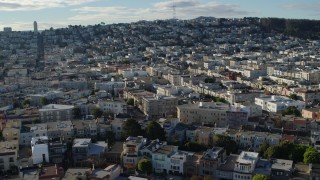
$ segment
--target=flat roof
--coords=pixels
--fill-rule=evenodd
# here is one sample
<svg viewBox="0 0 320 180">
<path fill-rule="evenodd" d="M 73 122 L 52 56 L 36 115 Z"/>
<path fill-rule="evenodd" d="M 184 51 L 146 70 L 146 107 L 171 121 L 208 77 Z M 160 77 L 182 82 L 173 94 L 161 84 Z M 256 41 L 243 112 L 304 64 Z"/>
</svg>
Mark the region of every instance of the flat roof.
<svg viewBox="0 0 320 180">
<path fill-rule="evenodd" d="M 291 170 L 293 166 L 293 162 L 292 160 L 276 159 L 272 161 L 272 167 L 270 168 L 274 169 L 283 170 L 289 171 Z"/>
</svg>

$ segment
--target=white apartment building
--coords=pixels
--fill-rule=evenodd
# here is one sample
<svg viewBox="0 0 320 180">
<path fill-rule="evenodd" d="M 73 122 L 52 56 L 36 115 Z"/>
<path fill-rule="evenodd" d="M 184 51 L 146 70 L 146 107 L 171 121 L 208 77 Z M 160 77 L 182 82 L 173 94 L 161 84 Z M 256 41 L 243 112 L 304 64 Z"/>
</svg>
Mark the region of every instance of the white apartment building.
<svg viewBox="0 0 320 180">
<path fill-rule="evenodd" d="M 50 163 L 49 162 L 49 156 L 48 141 L 48 137 L 44 136 L 40 137 L 38 137 L 32 138 L 31 143 L 32 155 L 31 159 L 32 157 L 33 164 L 40 164 L 44 162 Z"/>
<path fill-rule="evenodd" d="M 131 69 L 119 70 L 118 69 L 118 73 L 122 75 L 124 77 L 122 78 L 132 79 L 134 77 L 146 77 L 148 75 L 147 72 L 140 69 L 136 69 L 130 68 Z"/>
<path fill-rule="evenodd" d="M 252 152 L 242 151 L 240 155 L 238 157 L 235 163 L 234 171 L 233 176 L 233 180 L 237 180 L 252 179 L 254 170 L 256 165 L 259 158 L 259 153 Z"/>
<path fill-rule="evenodd" d="M 302 101 L 298 101 L 290 99 L 287 97 L 281 96 L 276 96 L 274 95 L 270 96 L 262 96 L 258 98 L 255 98 L 255 103 L 263 108 L 261 109 L 270 112 L 280 112 L 287 109 L 289 107 L 293 106 L 297 108 L 300 111 L 305 108 L 305 103 Z"/>
<path fill-rule="evenodd" d="M 117 115 L 120 114 L 126 114 L 127 112 L 127 105 L 126 103 L 122 101 L 112 100 L 105 100 L 99 99 L 98 102 L 98 107 L 99 107 L 101 111 L 110 111 Z"/>
</svg>

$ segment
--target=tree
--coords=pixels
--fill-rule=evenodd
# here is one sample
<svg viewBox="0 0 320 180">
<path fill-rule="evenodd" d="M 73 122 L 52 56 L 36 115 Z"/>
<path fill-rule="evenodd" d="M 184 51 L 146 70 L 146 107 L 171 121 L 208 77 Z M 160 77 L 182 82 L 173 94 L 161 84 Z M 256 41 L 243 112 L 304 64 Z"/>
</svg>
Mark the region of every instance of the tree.
<svg viewBox="0 0 320 180">
<path fill-rule="evenodd" d="M 229 155 L 231 153 L 236 153 L 238 149 L 238 147 L 237 143 L 229 137 L 230 136 L 220 135 L 219 134 L 214 136 L 214 142 L 216 146 L 223 147 L 226 149 L 226 153 Z"/>
<path fill-rule="evenodd" d="M 146 137 L 153 140 L 154 139 L 158 139 L 162 141 L 166 139 L 165 134 L 165 132 L 163 128 L 155 121 L 151 121 L 146 128 Z"/>
<path fill-rule="evenodd" d="M 276 158 L 280 156 L 281 155 L 280 152 L 280 148 L 277 144 L 276 146 L 271 146 L 265 151 L 264 156 L 265 157 L 269 159 L 274 158 Z"/>
<path fill-rule="evenodd" d="M 81 118 L 81 109 L 79 107 L 75 107 L 73 110 L 73 114 L 74 118 L 79 119 Z"/>
<path fill-rule="evenodd" d="M 314 163 L 320 163 L 320 155 L 317 151 L 317 150 L 312 147 L 308 147 L 303 155 L 304 157 L 303 161 L 304 161 L 305 164 Z"/>
<path fill-rule="evenodd" d="M 293 106 L 288 107 L 286 110 L 285 109 L 282 113 L 283 117 L 285 115 L 290 115 L 301 116 L 301 112 L 295 107 Z"/>
<path fill-rule="evenodd" d="M 289 98 L 294 100 L 298 100 L 298 98 L 297 94 L 291 94 L 289 97 Z"/>
<path fill-rule="evenodd" d="M 143 135 L 141 128 L 141 126 L 137 121 L 133 119 L 128 119 L 130 120 L 125 121 L 123 125 L 123 137 L 126 138 L 130 136 L 134 136 L 134 137 L 138 136 Z"/>
<path fill-rule="evenodd" d="M 259 152 L 258 150 L 259 155 L 264 157 L 264 154 L 270 146 L 268 143 L 263 143 L 259 148 Z"/>
<path fill-rule="evenodd" d="M 100 110 L 100 108 L 96 107 L 93 109 L 93 114 L 96 118 L 100 118 L 103 114 L 103 111 Z"/>
<path fill-rule="evenodd" d="M 268 179 L 270 178 L 265 175 L 260 174 L 256 174 L 253 178 L 252 180 L 270 180 Z"/>
<path fill-rule="evenodd" d="M 134 105 L 134 99 L 133 98 L 129 98 L 127 101 L 127 105 L 135 106 Z"/>
<path fill-rule="evenodd" d="M 49 103 L 47 98 L 43 97 L 40 99 L 41 106 L 42 105 L 43 106 L 48 104 Z"/>
<path fill-rule="evenodd" d="M 190 151 L 195 152 L 199 152 L 203 151 L 207 149 L 207 147 L 203 145 L 196 142 L 188 142 L 186 143 L 182 146 L 179 147 L 180 150 Z"/>
<path fill-rule="evenodd" d="M 106 134 L 106 138 L 104 139 L 108 142 L 108 146 L 112 146 L 114 144 L 115 140 L 115 133 L 112 131 L 107 131 Z"/>
<path fill-rule="evenodd" d="M 30 104 L 30 99 L 25 99 L 24 98 L 23 105 L 25 108 L 30 106 L 31 102 Z"/>
<path fill-rule="evenodd" d="M 145 158 L 143 159 L 141 159 L 138 163 L 138 170 L 143 173 L 150 174 L 152 173 L 152 164 L 150 160 Z"/>
</svg>

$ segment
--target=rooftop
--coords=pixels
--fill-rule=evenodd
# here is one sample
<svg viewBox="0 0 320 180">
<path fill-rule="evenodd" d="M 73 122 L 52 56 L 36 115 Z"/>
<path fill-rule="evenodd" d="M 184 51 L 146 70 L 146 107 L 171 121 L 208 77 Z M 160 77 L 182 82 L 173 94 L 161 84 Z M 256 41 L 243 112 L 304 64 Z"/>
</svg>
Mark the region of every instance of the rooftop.
<svg viewBox="0 0 320 180">
<path fill-rule="evenodd" d="M 276 159 L 274 160 L 272 160 L 272 169 L 283 170 L 289 171 L 292 170 L 293 166 L 293 162 L 292 160 Z"/>
<path fill-rule="evenodd" d="M 74 142 L 73 147 L 88 147 L 91 142 L 91 139 L 89 138 L 78 138 L 73 140 L 75 141 Z"/>
</svg>

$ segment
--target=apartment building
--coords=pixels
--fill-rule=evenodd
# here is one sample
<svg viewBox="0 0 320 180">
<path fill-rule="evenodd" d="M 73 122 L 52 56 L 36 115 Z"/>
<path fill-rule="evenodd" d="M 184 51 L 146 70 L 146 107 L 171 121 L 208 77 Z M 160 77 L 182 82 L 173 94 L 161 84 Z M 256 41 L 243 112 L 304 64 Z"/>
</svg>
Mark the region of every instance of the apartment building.
<svg viewBox="0 0 320 180">
<path fill-rule="evenodd" d="M 174 97 L 162 96 L 157 96 L 153 97 L 143 97 L 141 102 L 142 102 L 141 109 L 145 115 L 149 116 L 151 118 L 161 117 L 165 117 L 169 115 L 175 115 L 176 113 L 176 107 L 178 104 L 178 98 Z"/>
<path fill-rule="evenodd" d="M 12 140 L 16 140 L 20 141 L 20 134 L 21 128 L 22 124 L 21 126 L 21 121 L 19 120 L 10 120 L 6 122 L 5 129 L 4 127 L 2 131 L 3 137 L 4 139 L 9 141 Z"/>
<path fill-rule="evenodd" d="M 207 102 L 198 102 L 200 103 L 190 104 L 186 104 L 177 106 L 177 118 L 178 118 L 184 123 L 189 124 L 193 123 L 202 124 L 210 124 L 214 125 L 215 124 L 218 126 L 226 124 L 227 112 L 228 109 L 229 111 L 229 105 L 223 103 Z"/>
<path fill-rule="evenodd" d="M 95 143 L 93 143 L 92 144 L 91 139 L 87 138 L 81 138 L 83 139 L 77 138 L 73 140 L 72 153 L 74 164 L 76 166 L 83 166 L 87 164 L 87 161 L 85 161 L 89 158 L 94 162 L 101 162 L 103 157 L 104 156 L 108 149 L 108 144 L 103 141 L 99 141 Z"/>
<path fill-rule="evenodd" d="M 49 141 L 47 136 L 42 136 L 40 137 L 36 137 L 32 138 L 31 143 L 32 154 L 32 158 L 33 164 L 40 164 L 45 162 L 47 163 L 51 162 L 49 160 L 49 147 L 48 143 Z"/>
<path fill-rule="evenodd" d="M 233 179 L 235 180 L 252 179 L 254 170 L 258 161 L 259 157 L 259 153 L 244 151 L 242 151 L 238 157 L 235 163 L 234 171 L 233 175 Z"/>
<path fill-rule="evenodd" d="M 262 96 L 258 98 L 255 98 L 255 103 L 263 108 L 261 109 L 270 112 L 280 112 L 287 109 L 289 107 L 295 107 L 300 111 L 305 108 L 305 104 L 303 101 L 299 101 L 293 100 L 283 96 L 276 96 L 274 95 L 270 96 Z"/>
<path fill-rule="evenodd" d="M 72 105 L 51 104 L 50 104 L 45 106 L 44 106 L 40 109 L 39 110 L 40 116 L 40 120 L 43 122 L 62 121 L 71 120 L 73 119 L 73 112 L 74 106 Z"/>
<path fill-rule="evenodd" d="M 216 177 L 217 173 L 216 171 L 219 166 L 226 161 L 226 151 L 221 147 L 213 147 L 204 152 L 199 161 L 199 175 L 204 176 L 209 176 Z"/>
<path fill-rule="evenodd" d="M 113 100 L 107 99 L 108 100 L 99 99 L 98 102 L 98 106 L 100 110 L 106 112 L 104 111 L 109 111 L 117 115 L 120 114 L 126 114 L 127 112 L 127 106 L 126 102 L 117 100 Z"/>
<path fill-rule="evenodd" d="M 12 144 L 9 142 L 0 142 L 0 171 L 4 172 L 10 170 L 16 169 L 17 171 L 18 163 L 17 159 L 18 157 L 18 152 L 19 146 L 15 147 L 12 147 Z"/>
<path fill-rule="evenodd" d="M 171 169 L 170 163 L 171 161 L 170 157 L 178 151 L 178 146 L 166 145 L 156 150 L 152 155 L 152 166 L 154 171 L 158 173 L 168 173 L 168 170 Z M 180 162 L 177 162 L 177 164 L 180 164 Z M 178 168 L 176 167 L 175 167 L 176 169 Z"/>
<path fill-rule="evenodd" d="M 123 166 L 129 169 L 134 169 L 137 165 L 141 157 L 139 153 L 140 149 L 142 149 L 143 146 L 147 144 L 147 139 L 140 136 L 136 137 L 128 137 L 124 143 L 123 144 L 122 160 Z"/>
</svg>

